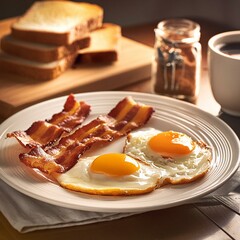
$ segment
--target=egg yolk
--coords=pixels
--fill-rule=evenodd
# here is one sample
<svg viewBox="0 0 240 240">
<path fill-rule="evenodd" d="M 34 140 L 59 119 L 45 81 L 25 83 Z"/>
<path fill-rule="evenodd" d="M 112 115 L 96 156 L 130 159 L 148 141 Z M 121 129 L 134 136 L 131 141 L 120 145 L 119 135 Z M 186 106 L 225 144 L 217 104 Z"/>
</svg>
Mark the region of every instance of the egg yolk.
<svg viewBox="0 0 240 240">
<path fill-rule="evenodd" d="M 151 150 L 160 154 L 161 156 L 170 157 L 180 156 L 190 154 L 193 150 L 195 146 L 191 138 L 186 135 L 185 134 L 171 131 L 167 131 L 169 132 L 162 132 L 154 136 L 149 140 L 148 145 L 149 146 Z"/>
<path fill-rule="evenodd" d="M 129 175 L 137 171 L 140 167 L 139 163 L 135 160 L 125 154 L 117 153 L 109 153 L 107 154 L 101 155 L 94 160 L 91 165 L 90 168 L 91 171 L 97 173 L 101 173 L 114 176 L 120 176 Z"/>
</svg>

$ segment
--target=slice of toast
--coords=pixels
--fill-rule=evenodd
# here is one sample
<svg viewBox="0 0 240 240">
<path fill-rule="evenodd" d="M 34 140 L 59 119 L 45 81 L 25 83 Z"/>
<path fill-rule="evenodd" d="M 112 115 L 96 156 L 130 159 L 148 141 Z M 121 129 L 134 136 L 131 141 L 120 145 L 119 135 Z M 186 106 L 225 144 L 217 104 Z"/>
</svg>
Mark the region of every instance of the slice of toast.
<svg viewBox="0 0 240 240">
<path fill-rule="evenodd" d="M 95 63 L 100 62 L 100 63 L 117 61 L 119 52 L 121 35 L 121 27 L 118 25 L 110 23 L 104 23 L 102 27 L 102 28 L 96 30 L 92 32 L 91 33 L 91 42 L 89 47 L 78 51 L 78 56 L 76 60 L 76 63 Z"/>
<path fill-rule="evenodd" d="M 60 60 L 48 63 L 44 63 L 34 62 L 10 55 L 0 51 L 0 69 L 1 71 L 13 73 L 25 77 L 38 80 L 49 80 L 53 79 L 57 77 L 67 69 L 72 66 L 73 62 L 74 62 L 76 57 L 76 52 L 75 54 L 71 54 L 64 58 L 60 59 Z"/>
<path fill-rule="evenodd" d="M 68 45 L 79 39 L 84 38 L 93 30 L 101 27 L 103 18 L 103 9 L 98 5 L 86 3 L 79 3 L 68 1 L 40 1 L 34 3 L 24 15 L 18 19 L 18 21 L 13 24 L 11 29 L 13 37 L 26 41 L 59 45 Z"/>
<path fill-rule="evenodd" d="M 5 52 L 11 55 L 38 62 L 46 63 L 56 61 L 76 52 L 81 49 L 88 47 L 90 44 L 90 37 L 87 37 L 76 41 L 69 45 L 66 45 L 60 46 L 43 44 L 26 42 L 21 40 L 16 39 L 14 38 L 9 34 L 10 35 L 5 35 L 1 40 L 1 49 Z"/>
</svg>

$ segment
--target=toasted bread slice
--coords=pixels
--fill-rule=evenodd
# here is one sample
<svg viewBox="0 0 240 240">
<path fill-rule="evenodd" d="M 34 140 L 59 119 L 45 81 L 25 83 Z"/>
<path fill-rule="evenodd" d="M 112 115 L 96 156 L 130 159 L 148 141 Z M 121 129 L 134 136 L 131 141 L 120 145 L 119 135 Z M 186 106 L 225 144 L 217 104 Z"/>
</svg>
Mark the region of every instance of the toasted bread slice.
<svg viewBox="0 0 240 240">
<path fill-rule="evenodd" d="M 26 41 L 49 44 L 66 45 L 70 44 L 79 39 L 84 38 L 93 30 L 101 27 L 103 16 L 103 9 L 98 5 L 86 3 L 79 3 L 68 1 L 40 1 L 34 3 L 24 15 L 18 19 L 19 20 L 12 25 L 12 35 L 16 38 Z"/>
<path fill-rule="evenodd" d="M 76 63 L 80 63 L 103 62 L 112 62 L 117 60 L 118 58 L 118 54 L 120 46 L 121 32 L 121 27 L 118 25 L 110 23 L 104 23 L 102 27 L 102 28 L 96 30 L 92 32 L 91 33 L 91 42 L 89 47 L 78 51 L 78 56 L 76 60 Z"/>
<path fill-rule="evenodd" d="M 43 63 L 35 62 L 27 60 L 7 54 L 3 52 L 0 52 L 0 70 L 2 71 L 9 72 L 20 75 L 26 77 L 39 80 L 49 80 L 53 79 L 57 77 L 73 64 L 75 60 L 76 56 L 76 54 L 71 54 L 64 58 L 60 59 L 60 60 L 49 63 Z"/>
<path fill-rule="evenodd" d="M 13 38 L 11 35 L 5 35 L 1 40 L 1 49 L 5 52 L 9 54 L 29 60 L 45 63 L 56 61 L 76 52 L 81 49 L 88 47 L 90 44 L 90 37 L 87 37 L 76 41 L 69 45 L 66 45 L 60 46 L 43 44 L 26 42 L 24 41 Z"/>
</svg>

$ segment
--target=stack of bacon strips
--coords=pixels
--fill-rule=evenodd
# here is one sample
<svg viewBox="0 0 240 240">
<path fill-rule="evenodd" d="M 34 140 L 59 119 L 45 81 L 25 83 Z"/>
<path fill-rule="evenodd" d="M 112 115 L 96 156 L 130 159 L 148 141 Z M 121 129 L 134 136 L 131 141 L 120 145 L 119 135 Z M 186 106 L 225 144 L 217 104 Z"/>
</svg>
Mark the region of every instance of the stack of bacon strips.
<svg viewBox="0 0 240 240">
<path fill-rule="evenodd" d="M 60 139 L 60 138 L 64 133 L 68 133 L 78 126 L 86 119 L 90 112 L 90 106 L 83 101 L 77 102 L 74 95 L 70 94 L 67 99 L 64 105 L 62 112 L 53 115 L 51 119 L 43 121 L 37 121 L 32 124 L 30 128 L 25 131 L 17 131 L 7 134 L 7 137 L 15 137 L 19 142 L 19 143 L 25 147 L 33 148 L 39 146 L 47 146 L 51 145 L 55 142 Z"/>
<path fill-rule="evenodd" d="M 43 172 L 50 174 L 55 173 L 61 173 L 65 172 L 75 165 L 80 157 L 89 149 L 94 145 L 98 143 L 109 142 L 119 138 L 119 137 L 127 135 L 131 131 L 142 126 L 149 120 L 154 110 L 149 106 L 140 103 L 136 103 L 131 97 L 126 97 L 117 104 L 108 114 L 100 116 L 93 120 L 89 123 L 73 131 L 67 135 L 61 137 L 59 141 L 56 141 L 51 138 L 51 143 L 55 142 L 55 144 L 37 144 L 29 145 L 33 148 L 27 153 L 21 153 L 19 156 L 20 160 L 28 166 L 33 168 L 37 168 Z M 58 118 L 58 115 L 55 114 L 52 119 Z M 59 125 L 66 127 L 64 123 Z M 55 122 L 55 120 L 51 120 L 51 122 Z M 15 135 L 13 133 L 8 136 Z"/>
</svg>

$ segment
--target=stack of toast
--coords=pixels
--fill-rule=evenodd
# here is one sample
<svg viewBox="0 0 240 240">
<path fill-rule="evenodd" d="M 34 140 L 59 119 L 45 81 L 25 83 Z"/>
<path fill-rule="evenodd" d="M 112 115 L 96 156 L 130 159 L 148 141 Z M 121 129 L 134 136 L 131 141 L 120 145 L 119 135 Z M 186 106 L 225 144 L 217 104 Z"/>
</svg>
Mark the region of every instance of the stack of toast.
<svg viewBox="0 0 240 240">
<path fill-rule="evenodd" d="M 3 36 L 1 40 L 0 61 L 0 69 L 6 71 L 14 73 L 22 76 L 39 80 L 48 80 L 56 78 L 75 63 L 96 62 L 109 62 L 116 61 L 118 56 L 118 47 L 121 34 L 121 27 L 117 25 L 108 23 L 103 23 L 103 9 L 98 5 L 80 2 L 80 3 L 68 1 L 40 1 L 34 3 L 25 14 L 21 17 L 12 25 L 10 34 Z"/>
</svg>

